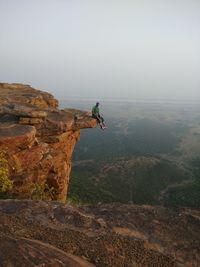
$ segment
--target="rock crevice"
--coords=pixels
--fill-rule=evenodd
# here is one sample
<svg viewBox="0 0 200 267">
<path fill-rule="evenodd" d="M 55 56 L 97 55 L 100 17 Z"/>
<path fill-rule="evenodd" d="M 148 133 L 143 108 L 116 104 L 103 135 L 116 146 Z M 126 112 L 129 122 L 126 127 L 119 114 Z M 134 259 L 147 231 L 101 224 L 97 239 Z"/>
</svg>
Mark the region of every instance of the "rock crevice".
<svg viewBox="0 0 200 267">
<path fill-rule="evenodd" d="M 32 185 L 46 183 L 49 187 L 54 189 L 53 199 L 60 200 L 64 200 L 66 197 L 71 167 L 71 159 L 74 147 L 80 136 L 80 130 L 86 128 L 92 128 L 96 127 L 96 121 L 91 117 L 90 113 L 72 109 L 59 110 L 58 106 L 58 102 L 51 94 L 35 89 L 28 85 L 16 84 L 0 83 L 0 149 L 7 152 L 10 174 L 14 181 L 14 192 L 16 195 L 27 196 Z"/>
</svg>

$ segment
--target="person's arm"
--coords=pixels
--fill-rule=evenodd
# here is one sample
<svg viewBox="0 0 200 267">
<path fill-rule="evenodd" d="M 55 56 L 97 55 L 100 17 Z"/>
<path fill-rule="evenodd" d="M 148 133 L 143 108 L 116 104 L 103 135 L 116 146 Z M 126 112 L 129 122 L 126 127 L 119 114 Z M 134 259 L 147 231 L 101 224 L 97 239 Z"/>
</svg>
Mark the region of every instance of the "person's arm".
<svg viewBox="0 0 200 267">
<path fill-rule="evenodd" d="M 96 114 L 99 118 L 100 116 L 99 107 L 96 107 Z"/>
<path fill-rule="evenodd" d="M 96 114 L 95 113 L 95 107 L 93 107 L 92 110 L 92 115 Z"/>
</svg>

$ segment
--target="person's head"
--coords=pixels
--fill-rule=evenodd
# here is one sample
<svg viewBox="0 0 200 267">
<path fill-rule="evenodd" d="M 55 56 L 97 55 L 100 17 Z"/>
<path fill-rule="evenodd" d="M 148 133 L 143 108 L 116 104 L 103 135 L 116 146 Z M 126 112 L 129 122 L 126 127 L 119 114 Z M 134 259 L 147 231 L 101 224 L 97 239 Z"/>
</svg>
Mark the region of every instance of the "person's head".
<svg viewBox="0 0 200 267">
<path fill-rule="evenodd" d="M 96 102 L 96 106 L 99 106 L 99 102 Z"/>
</svg>

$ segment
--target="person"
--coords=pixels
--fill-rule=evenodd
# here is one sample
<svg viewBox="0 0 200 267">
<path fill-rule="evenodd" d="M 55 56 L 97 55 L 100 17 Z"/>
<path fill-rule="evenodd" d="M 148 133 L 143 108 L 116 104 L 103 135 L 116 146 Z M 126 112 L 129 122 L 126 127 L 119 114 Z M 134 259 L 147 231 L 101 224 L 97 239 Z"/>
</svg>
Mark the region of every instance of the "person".
<svg viewBox="0 0 200 267">
<path fill-rule="evenodd" d="M 103 128 L 103 131 L 106 127 L 104 119 L 100 114 L 99 109 L 99 102 L 95 103 L 97 104 L 92 108 L 92 117 L 96 119 L 98 122 L 102 130 Z"/>
</svg>

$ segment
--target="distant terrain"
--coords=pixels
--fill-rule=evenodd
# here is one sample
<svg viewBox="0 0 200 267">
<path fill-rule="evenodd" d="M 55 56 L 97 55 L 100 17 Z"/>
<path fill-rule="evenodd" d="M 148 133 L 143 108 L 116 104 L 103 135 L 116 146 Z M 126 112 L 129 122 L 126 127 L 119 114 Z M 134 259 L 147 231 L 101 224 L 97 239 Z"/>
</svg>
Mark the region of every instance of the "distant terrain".
<svg viewBox="0 0 200 267">
<path fill-rule="evenodd" d="M 200 165 L 200 106 L 196 103 L 162 103 L 140 102 L 107 102 L 105 101 L 101 103 L 102 114 L 105 118 L 109 129 L 102 131 L 98 128 L 93 130 L 86 130 L 82 132 L 81 139 L 76 147 L 73 160 L 74 164 L 73 166 L 69 190 L 69 196 L 74 202 L 91 203 L 120 202 L 125 203 L 148 204 L 160 204 L 176 206 L 181 206 L 200 207 L 200 181 L 198 169 Z M 61 107 L 65 106 L 88 110 L 94 105 L 94 101 L 85 101 L 70 100 L 66 101 L 61 101 Z"/>
</svg>

